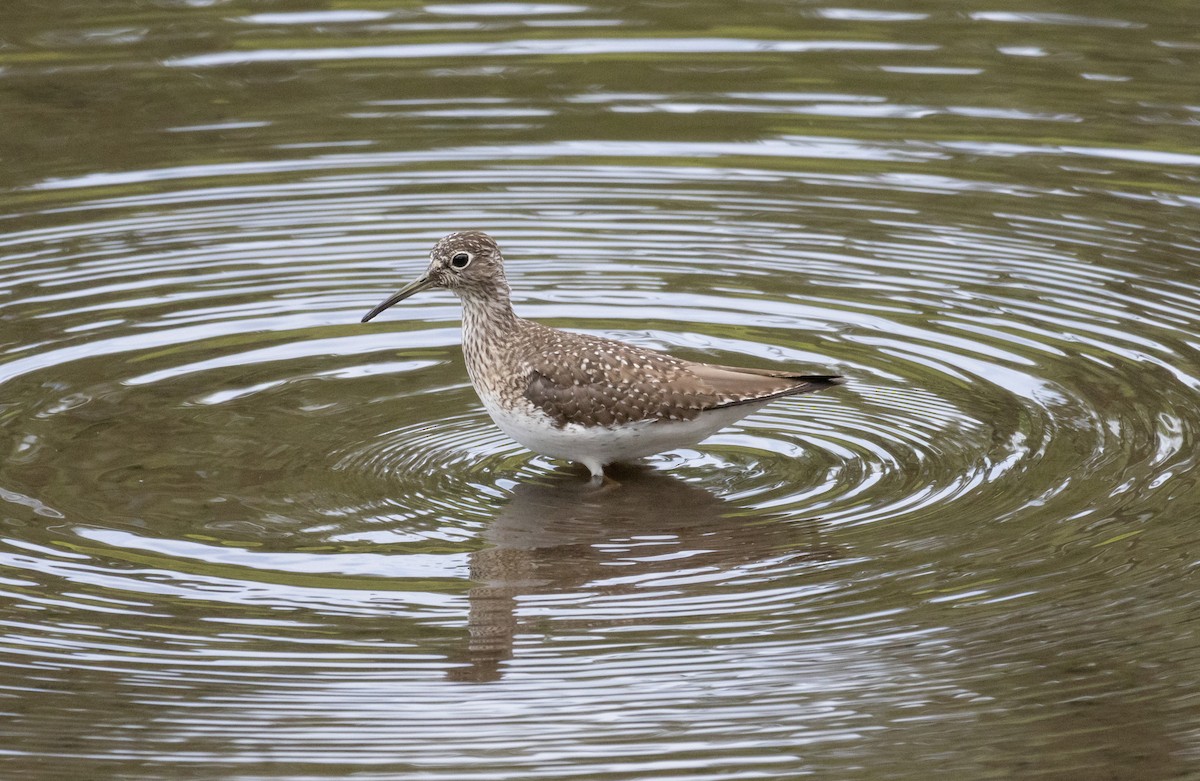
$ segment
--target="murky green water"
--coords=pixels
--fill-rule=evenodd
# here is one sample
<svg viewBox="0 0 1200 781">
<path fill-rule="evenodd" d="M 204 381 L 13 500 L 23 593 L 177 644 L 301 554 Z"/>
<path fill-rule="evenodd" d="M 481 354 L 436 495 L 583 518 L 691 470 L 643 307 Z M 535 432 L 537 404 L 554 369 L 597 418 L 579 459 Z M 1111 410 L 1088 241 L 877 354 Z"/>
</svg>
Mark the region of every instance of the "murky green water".
<svg viewBox="0 0 1200 781">
<path fill-rule="evenodd" d="M 812 2 L 586 4 L 66 0 L 3 4 L 0 22 L 0 762 L 3 778 L 440 779 L 1003 779 L 1200 778 L 1200 615 L 1195 602 L 1200 543 L 1196 434 L 1200 427 L 1200 16 L 1191 2 L 821 4 Z M 457 228 L 486 228 L 505 248 L 520 313 L 555 325 L 610 335 L 697 359 L 844 373 L 848 387 L 775 404 L 696 448 L 657 456 L 597 495 L 579 471 L 527 453 L 493 428 L 465 379 L 453 297 L 427 293 L 366 327 L 357 318 L 422 267 L 433 239 Z"/>
</svg>

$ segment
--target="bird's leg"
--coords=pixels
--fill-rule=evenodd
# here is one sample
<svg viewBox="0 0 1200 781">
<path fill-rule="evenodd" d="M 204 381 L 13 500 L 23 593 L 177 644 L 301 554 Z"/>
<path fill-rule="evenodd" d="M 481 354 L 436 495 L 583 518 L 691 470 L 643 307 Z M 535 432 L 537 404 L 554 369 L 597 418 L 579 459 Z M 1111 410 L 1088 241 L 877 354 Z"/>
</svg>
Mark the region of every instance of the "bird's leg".
<svg viewBox="0 0 1200 781">
<path fill-rule="evenodd" d="M 621 484 L 604 473 L 603 464 L 589 461 L 584 463 L 590 472 L 589 488 L 597 490 L 604 490 L 617 487 Z"/>
</svg>

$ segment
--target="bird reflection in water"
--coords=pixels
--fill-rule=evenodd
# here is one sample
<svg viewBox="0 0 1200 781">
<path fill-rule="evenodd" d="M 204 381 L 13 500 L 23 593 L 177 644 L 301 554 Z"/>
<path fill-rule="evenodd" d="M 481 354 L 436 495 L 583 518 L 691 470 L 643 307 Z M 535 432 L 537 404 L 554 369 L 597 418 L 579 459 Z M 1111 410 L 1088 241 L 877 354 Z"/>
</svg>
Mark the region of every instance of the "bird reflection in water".
<svg viewBox="0 0 1200 781">
<path fill-rule="evenodd" d="M 538 481 L 517 484 L 512 498 L 483 535 L 490 546 L 471 555 L 471 578 L 479 583 L 469 591 L 469 637 L 465 653 L 456 654 L 448 676 L 453 681 L 483 682 L 501 679 L 522 622 L 517 605 L 521 596 L 570 593 L 585 587 L 589 595 L 635 594 L 648 581 L 688 573 L 697 575 L 697 590 L 713 579 L 713 574 L 768 560 L 804 558 L 823 560 L 838 558 L 837 550 L 819 543 L 815 523 L 799 523 L 731 505 L 704 489 L 645 466 L 622 466 L 609 470 L 616 482 L 598 490 L 568 468 L 553 472 Z M 689 588 L 676 582 L 672 589 Z"/>
</svg>

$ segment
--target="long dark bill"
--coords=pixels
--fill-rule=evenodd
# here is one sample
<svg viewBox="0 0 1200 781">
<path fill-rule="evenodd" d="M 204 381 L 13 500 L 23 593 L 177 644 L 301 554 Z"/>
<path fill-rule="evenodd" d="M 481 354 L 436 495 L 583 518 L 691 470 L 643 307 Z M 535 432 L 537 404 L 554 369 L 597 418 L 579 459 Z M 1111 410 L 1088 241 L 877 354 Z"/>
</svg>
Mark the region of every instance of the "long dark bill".
<svg viewBox="0 0 1200 781">
<path fill-rule="evenodd" d="M 434 281 L 427 276 L 423 276 L 403 288 L 376 306 L 362 318 L 361 322 L 365 323 L 395 304 L 433 285 Z"/>
</svg>

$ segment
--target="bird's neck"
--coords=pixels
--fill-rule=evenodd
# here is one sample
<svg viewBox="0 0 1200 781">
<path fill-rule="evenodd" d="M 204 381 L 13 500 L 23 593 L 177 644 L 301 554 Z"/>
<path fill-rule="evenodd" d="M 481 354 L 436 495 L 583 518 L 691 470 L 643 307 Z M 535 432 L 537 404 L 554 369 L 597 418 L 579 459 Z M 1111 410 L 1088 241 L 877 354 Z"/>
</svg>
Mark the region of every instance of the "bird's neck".
<svg viewBox="0 0 1200 781">
<path fill-rule="evenodd" d="M 492 333 L 502 332 L 513 326 L 518 319 L 511 306 L 510 293 L 507 284 L 498 284 L 495 288 L 484 291 L 478 290 L 465 291 L 460 296 L 463 308 L 463 326 L 465 331 L 478 331 Z"/>
<path fill-rule="evenodd" d="M 467 293 L 461 296 L 463 311 L 462 323 L 463 339 L 463 348 L 468 370 L 474 380 L 482 373 L 485 366 L 502 360 L 501 354 L 510 342 L 522 322 L 513 311 L 506 284 L 502 289 L 490 291 L 485 295 Z"/>
</svg>

